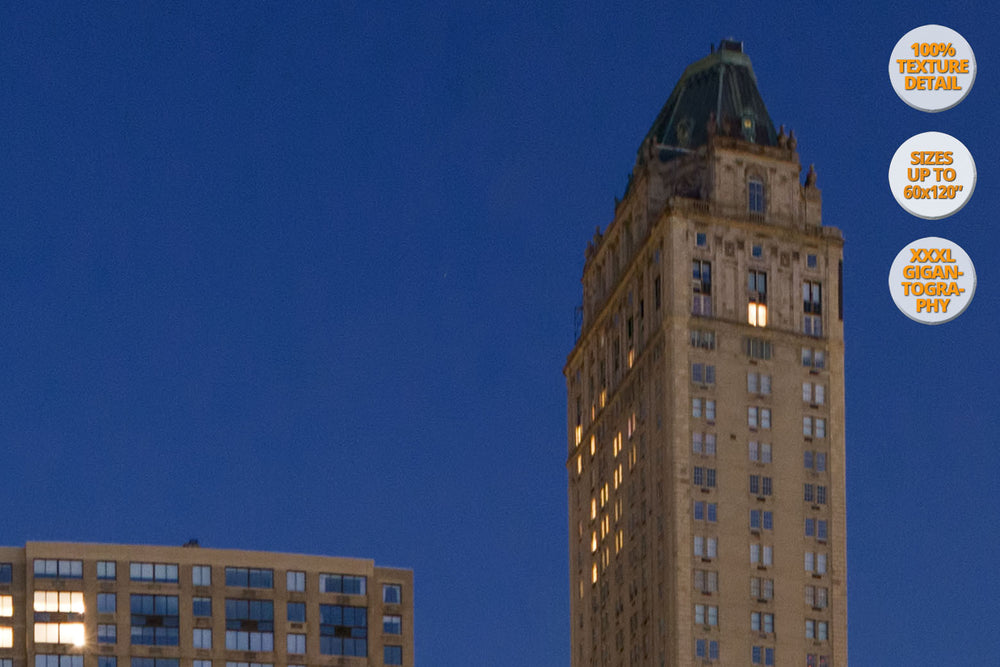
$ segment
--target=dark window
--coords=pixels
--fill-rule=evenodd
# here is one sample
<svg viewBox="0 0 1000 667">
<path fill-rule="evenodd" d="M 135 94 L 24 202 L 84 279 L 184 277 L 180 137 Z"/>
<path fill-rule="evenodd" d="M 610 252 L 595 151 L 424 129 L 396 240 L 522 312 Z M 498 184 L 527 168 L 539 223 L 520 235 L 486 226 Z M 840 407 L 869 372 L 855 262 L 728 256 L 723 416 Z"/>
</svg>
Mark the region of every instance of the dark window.
<svg viewBox="0 0 1000 667">
<path fill-rule="evenodd" d="M 334 574 L 320 574 L 320 593 L 338 593 L 358 595 L 364 595 L 366 592 L 366 578 L 361 576 Z"/>
<path fill-rule="evenodd" d="M 287 620 L 290 622 L 296 622 L 300 623 L 305 622 L 306 616 L 305 603 L 299 602 L 287 602 Z"/>
<path fill-rule="evenodd" d="M 212 614 L 212 602 L 211 598 L 205 597 L 192 597 L 193 616 L 200 617 L 210 617 Z"/>
<path fill-rule="evenodd" d="M 326 655 L 338 655 L 367 657 L 367 608 L 337 605 L 320 605 L 320 653 Z"/>
<path fill-rule="evenodd" d="M 263 588 L 268 589 L 273 588 L 273 570 L 267 569 L 241 568 L 227 567 L 225 571 L 226 583 L 227 586 L 250 588 Z"/>
<path fill-rule="evenodd" d="M 0 563 L 0 583 L 12 583 L 12 563 Z"/>
<path fill-rule="evenodd" d="M 179 642 L 179 619 L 178 596 L 152 595 L 139 595 L 133 594 L 130 598 L 131 624 L 131 644 L 136 645 L 162 645 L 177 646 Z"/>
<path fill-rule="evenodd" d="M 385 645 L 384 648 L 384 665 L 402 665 L 402 646 Z"/>
</svg>

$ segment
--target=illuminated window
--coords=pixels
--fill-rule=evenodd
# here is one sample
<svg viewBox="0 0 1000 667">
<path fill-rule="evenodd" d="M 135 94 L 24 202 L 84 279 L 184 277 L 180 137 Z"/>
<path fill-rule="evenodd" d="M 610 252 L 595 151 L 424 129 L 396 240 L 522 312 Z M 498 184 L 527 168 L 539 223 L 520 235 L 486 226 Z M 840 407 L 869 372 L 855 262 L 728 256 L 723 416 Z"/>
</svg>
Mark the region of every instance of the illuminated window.
<svg viewBox="0 0 1000 667">
<path fill-rule="evenodd" d="M 384 657 L 383 661 L 385 665 L 403 665 L 402 656 L 402 646 L 386 645 L 384 648 Z"/>
<path fill-rule="evenodd" d="M 753 179 L 748 182 L 748 210 L 752 213 L 764 213 L 765 209 L 765 194 L 763 181 Z"/>
<path fill-rule="evenodd" d="M 97 629 L 97 637 L 98 643 L 105 644 L 113 644 L 117 643 L 117 626 L 113 624 L 98 624 Z"/>
<path fill-rule="evenodd" d="M 306 654 L 306 635 L 290 633 L 286 635 L 286 651 L 290 654 Z"/>
<path fill-rule="evenodd" d="M 338 593 L 356 595 L 364 595 L 366 592 L 366 577 L 362 576 L 339 574 L 319 574 L 319 585 L 321 593 Z"/>
<path fill-rule="evenodd" d="M 34 643 L 46 643 L 69 644 L 80 646 L 85 643 L 84 626 L 83 622 L 34 622 Z"/>
<path fill-rule="evenodd" d="M 226 586 L 249 588 L 259 588 L 268 589 L 273 588 L 273 570 L 269 569 L 226 567 L 225 574 Z"/>
<path fill-rule="evenodd" d="M 305 573 L 301 571 L 288 571 L 286 574 L 286 589 L 291 592 L 301 592 L 305 591 Z"/>
<path fill-rule="evenodd" d="M 152 581 L 170 583 L 178 583 L 178 565 L 176 564 L 131 562 L 130 565 L 130 579 L 133 581 Z"/>
<path fill-rule="evenodd" d="M 13 610 L 12 595 L 0 595 L 0 617 L 13 617 Z"/>
<path fill-rule="evenodd" d="M 132 594 L 130 598 L 131 628 L 131 644 L 136 645 L 158 645 L 175 646 L 179 645 L 179 617 L 178 596 L 156 595 L 142 595 Z"/>
<path fill-rule="evenodd" d="M 83 592 L 53 591 L 35 591 L 33 598 L 33 611 L 37 613 L 83 614 L 85 612 Z"/>
<path fill-rule="evenodd" d="M 211 586 L 211 567 L 207 565 L 194 565 L 192 568 L 192 582 L 194 586 Z"/>
<path fill-rule="evenodd" d="M 692 314 L 707 317 L 712 315 L 711 285 L 711 262 L 697 261 L 692 261 L 692 290 L 693 294 L 692 305 Z"/>
<path fill-rule="evenodd" d="M 97 578 L 104 580 L 112 580 L 116 579 L 116 561 L 97 561 Z"/>
<path fill-rule="evenodd" d="M 383 615 L 383 633 L 385 634 L 402 635 L 402 629 L 401 616 L 397 615 Z"/>
<path fill-rule="evenodd" d="M 767 308 L 766 304 L 767 290 L 766 272 L 750 270 L 748 276 L 748 322 L 751 326 L 764 327 L 767 325 Z"/>
<path fill-rule="evenodd" d="M 37 578 L 82 578 L 82 561 L 75 560 L 34 559 L 34 576 Z"/>
<path fill-rule="evenodd" d="M 9 627 L 0 626 L 0 648 L 13 648 L 13 628 Z"/>
<path fill-rule="evenodd" d="M 360 607 L 333 605 L 320 605 L 320 653 L 324 655 L 367 656 L 367 607 Z"/>
</svg>

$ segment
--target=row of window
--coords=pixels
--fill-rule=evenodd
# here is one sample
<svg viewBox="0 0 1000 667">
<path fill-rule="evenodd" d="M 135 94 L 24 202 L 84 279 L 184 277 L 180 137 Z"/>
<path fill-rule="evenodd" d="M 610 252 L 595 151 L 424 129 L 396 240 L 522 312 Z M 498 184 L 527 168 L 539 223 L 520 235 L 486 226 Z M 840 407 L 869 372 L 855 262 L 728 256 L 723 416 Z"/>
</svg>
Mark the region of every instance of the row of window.
<svg viewBox="0 0 1000 667">
<path fill-rule="evenodd" d="M 83 667 L 83 655 L 74 655 L 36 654 L 34 667 Z M 180 667 L 180 660 L 176 658 L 156 658 L 130 657 L 130 667 Z M 396 645 L 385 645 L 383 655 L 383 665 L 402 665 L 402 646 Z M 273 663 L 265 663 L 226 661 L 224 667 L 274 667 Z M 98 660 L 98 667 L 117 667 L 117 656 L 99 655 Z M 193 660 L 192 667 L 213 667 L 213 660 Z M 12 667 L 12 659 L 0 659 L 0 667 Z M 287 667 L 305 667 L 302 665 L 291 665 Z M 368 655 L 366 650 L 363 656 Z"/>
<path fill-rule="evenodd" d="M 715 434 L 698 432 L 693 432 L 692 437 L 692 452 L 699 455 L 714 456 L 717 451 Z M 761 463 L 772 463 L 772 444 L 755 441 L 748 441 L 748 457 L 750 461 Z M 807 449 L 804 453 L 804 468 L 816 472 L 825 472 L 827 463 L 826 453 Z M 804 500 L 818 504 L 826 504 L 826 487 L 821 485 L 805 484 Z M 751 480 L 751 486 L 755 483 Z"/>
<path fill-rule="evenodd" d="M 225 567 L 225 586 L 270 589 L 274 587 L 274 574 L 272 569 L 233 567 Z M 161 563 L 131 562 L 129 569 L 130 580 L 147 582 L 178 583 L 179 566 L 175 564 Z M 83 560 L 34 559 L 34 577 L 39 578 L 83 578 Z M 361 595 L 366 594 L 366 576 L 335 574 L 319 574 L 319 592 Z M 192 569 L 192 585 L 197 586 L 211 586 L 211 565 L 194 565 Z M 299 571 L 287 571 L 286 576 L 286 587 L 288 591 L 305 591 L 307 573 Z M 117 563 L 113 561 L 97 561 L 97 578 L 104 580 L 113 580 L 117 578 Z M 383 588 L 383 603 L 398 604 L 401 600 L 401 586 L 387 583 Z M 12 576 L 12 565 L 4 562 L 0 567 L 0 583 L 10 583 Z"/>
</svg>

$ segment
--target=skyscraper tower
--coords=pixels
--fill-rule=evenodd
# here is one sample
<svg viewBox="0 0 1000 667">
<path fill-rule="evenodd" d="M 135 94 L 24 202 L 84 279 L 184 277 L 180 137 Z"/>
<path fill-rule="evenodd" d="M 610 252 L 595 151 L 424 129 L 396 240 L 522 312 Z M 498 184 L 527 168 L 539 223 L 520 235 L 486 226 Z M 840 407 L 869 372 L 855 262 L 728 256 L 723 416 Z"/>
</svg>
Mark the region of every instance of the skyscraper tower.
<svg viewBox="0 0 1000 667">
<path fill-rule="evenodd" d="M 795 665 L 829 667 L 847 665 L 843 334 L 841 287 L 843 239 L 838 229 L 821 224 L 821 199 L 812 167 L 802 180 L 794 135 L 774 130 L 742 43 L 726 40 L 712 54 L 688 66 L 642 143 L 626 189 L 605 232 L 597 231 L 584 256 L 582 329 L 564 370 L 567 382 L 572 666 L 617 667 L 699 665 Z"/>
</svg>

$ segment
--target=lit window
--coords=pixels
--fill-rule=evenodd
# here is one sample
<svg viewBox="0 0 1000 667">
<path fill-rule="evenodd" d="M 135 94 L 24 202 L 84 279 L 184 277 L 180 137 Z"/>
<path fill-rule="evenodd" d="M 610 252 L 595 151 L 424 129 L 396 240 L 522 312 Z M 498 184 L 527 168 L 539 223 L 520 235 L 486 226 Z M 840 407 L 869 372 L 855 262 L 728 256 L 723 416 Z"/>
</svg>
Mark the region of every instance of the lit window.
<svg viewBox="0 0 1000 667">
<path fill-rule="evenodd" d="M 13 628 L 9 627 L 0 626 L 0 648 L 13 648 Z"/>
<path fill-rule="evenodd" d="M 207 565 L 196 565 L 192 567 L 192 582 L 194 586 L 211 586 L 211 567 Z"/>
<path fill-rule="evenodd" d="M 75 560 L 34 559 L 34 576 L 37 578 L 82 578 L 82 560 Z"/>
<path fill-rule="evenodd" d="M 292 654 L 306 654 L 306 635 L 289 633 L 286 637 L 286 645 L 287 653 Z"/>
<path fill-rule="evenodd" d="M 13 617 L 13 599 L 11 595 L 0 595 L 0 617 Z"/>
<path fill-rule="evenodd" d="M 384 648 L 384 659 L 383 661 L 385 665 L 403 665 L 402 656 L 402 646 L 386 645 Z"/>
<path fill-rule="evenodd" d="M 324 655 L 337 655 L 367 657 L 367 608 L 337 605 L 324 605 L 320 604 L 320 653 Z"/>
<path fill-rule="evenodd" d="M 385 584 L 383 587 L 383 603 L 392 604 L 401 604 L 401 586 L 397 584 Z"/>
<path fill-rule="evenodd" d="M 133 581 L 151 581 L 173 583 L 178 582 L 178 565 L 176 564 L 131 562 L 130 565 L 130 579 Z"/>
<path fill-rule="evenodd" d="M 116 579 L 116 561 L 97 561 L 97 578 L 104 580 L 112 580 Z"/>
<path fill-rule="evenodd" d="M 692 272 L 693 276 L 692 287 L 693 296 L 692 305 L 692 315 L 708 316 L 712 316 L 711 285 L 711 266 L 710 262 L 702 261 L 692 261 Z"/>
<path fill-rule="evenodd" d="M 300 571 L 288 571 L 286 574 L 286 589 L 291 592 L 301 592 L 305 591 L 305 573 Z"/>
<path fill-rule="evenodd" d="M 85 610 L 83 592 L 53 591 L 35 591 L 33 598 L 33 611 L 37 613 L 49 613 L 54 612 L 68 614 L 83 614 Z"/>
<path fill-rule="evenodd" d="M 748 182 L 748 210 L 752 213 L 764 213 L 765 209 L 765 195 L 763 182 L 754 179 Z"/>
<path fill-rule="evenodd" d="M 748 322 L 751 326 L 762 327 L 767 326 L 767 305 L 766 307 L 767 288 L 766 273 L 762 271 L 749 271 L 748 278 Z M 755 251 L 760 247 L 755 246 Z"/>
</svg>

